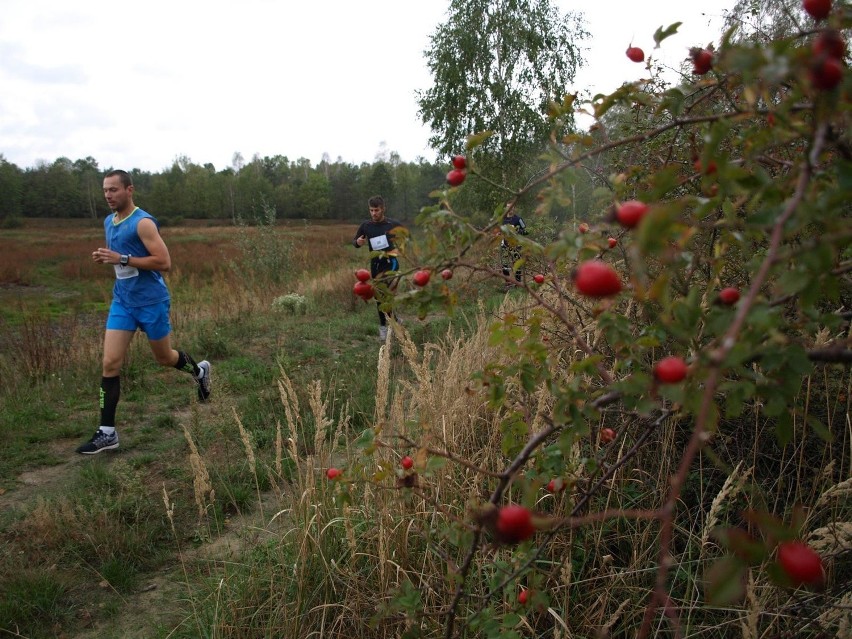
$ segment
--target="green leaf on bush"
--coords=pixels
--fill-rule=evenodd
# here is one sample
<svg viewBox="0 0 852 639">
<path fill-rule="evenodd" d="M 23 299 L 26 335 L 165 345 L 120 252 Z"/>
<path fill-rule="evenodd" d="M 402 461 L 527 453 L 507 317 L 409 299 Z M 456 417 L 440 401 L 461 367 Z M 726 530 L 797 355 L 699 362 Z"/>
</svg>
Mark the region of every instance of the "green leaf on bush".
<svg viewBox="0 0 852 639">
<path fill-rule="evenodd" d="M 634 343 L 638 348 L 647 349 L 659 347 L 661 343 L 660 339 L 658 337 L 650 335 L 645 335 L 637 338 Z"/>
<path fill-rule="evenodd" d="M 375 441 L 375 433 L 372 427 L 364 430 L 361 434 L 355 441 L 355 446 L 360 449 L 368 451 L 373 449 Z"/>
<path fill-rule="evenodd" d="M 753 214 L 747 219 L 750 226 L 767 227 L 772 226 L 780 212 L 780 207 L 776 206 L 766 206 Z M 757 186 L 753 180 L 745 179 L 741 181 L 743 188 L 748 189 L 753 189 Z"/>
<path fill-rule="evenodd" d="M 844 160 L 838 158 L 836 165 L 837 172 L 838 186 L 845 191 L 852 191 L 852 161 Z"/>
<path fill-rule="evenodd" d="M 768 552 L 766 542 L 759 538 L 755 537 L 743 528 L 732 527 L 714 529 L 713 536 L 730 552 L 750 566 L 758 566 L 766 559 Z"/>
<path fill-rule="evenodd" d="M 724 362 L 726 367 L 735 368 L 740 366 L 751 359 L 753 356 L 753 352 L 751 347 L 751 343 L 739 341 L 728 352 Z"/>
<path fill-rule="evenodd" d="M 677 33 L 679 27 L 681 26 L 682 22 L 675 22 L 665 29 L 663 29 L 661 25 L 655 32 L 653 37 L 655 42 L 657 46 L 665 39 Z"/>
<path fill-rule="evenodd" d="M 673 88 L 665 92 L 657 110 L 659 112 L 667 110 L 676 117 L 683 113 L 686 96 L 683 91 L 677 88 Z"/>
<path fill-rule="evenodd" d="M 812 279 L 811 274 L 803 269 L 795 269 L 785 272 L 779 279 L 779 286 L 784 293 L 789 295 L 796 294 L 805 289 L 811 284 Z"/>
<path fill-rule="evenodd" d="M 830 442 L 832 438 L 831 434 L 827 427 L 818 419 L 812 415 L 808 415 L 806 419 L 807 423 L 817 436 L 826 442 Z"/>
<path fill-rule="evenodd" d="M 516 626 L 520 621 L 520 617 L 517 613 L 509 612 L 503 618 L 503 623 L 504 627 L 508 628 L 512 628 Z M 513 594 L 514 594 L 514 591 L 509 591 Z M 507 635 L 501 635 L 502 637 Z"/>
<path fill-rule="evenodd" d="M 793 424 L 792 417 L 789 412 L 781 412 L 778 416 L 775 428 L 776 437 L 781 445 L 784 446 L 788 445 L 793 439 Z"/>
<path fill-rule="evenodd" d="M 739 417 L 742 413 L 747 401 L 753 397 L 756 391 L 756 386 L 751 381 L 743 379 L 737 379 L 720 384 L 719 389 L 724 398 L 725 406 L 725 417 L 729 419 Z"/>
<path fill-rule="evenodd" d="M 508 457 L 514 457 L 521 449 L 526 442 L 528 433 L 528 426 L 520 414 L 513 413 L 501 422 L 501 429 L 502 439 L 501 443 L 503 453 Z"/>
<path fill-rule="evenodd" d="M 418 613 L 422 605 L 421 592 L 409 581 L 404 581 L 401 585 L 400 592 L 395 602 L 399 608 L 411 614 Z"/>
<path fill-rule="evenodd" d="M 569 371 L 573 373 L 590 374 L 594 374 L 597 366 L 603 359 L 603 355 L 594 355 L 582 358 L 576 361 L 569 367 Z"/>
<path fill-rule="evenodd" d="M 494 135 L 494 131 L 488 130 L 467 136 L 466 145 L 466 150 L 470 151 L 480 146 L 490 137 Z"/>
<path fill-rule="evenodd" d="M 744 580 L 746 569 L 742 562 L 733 556 L 726 556 L 715 562 L 706 573 L 706 598 L 709 603 L 716 606 L 727 605 L 740 600 L 744 594 Z"/>
<path fill-rule="evenodd" d="M 673 384 L 669 385 L 662 385 L 659 390 L 659 394 L 670 402 L 676 404 L 682 404 L 685 396 L 686 389 L 684 384 Z"/>
<path fill-rule="evenodd" d="M 428 474 L 442 468 L 446 465 L 447 461 L 445 457 L 434 455 L 429 455 L 424 471 L 424 474 Z"/>
</svg>

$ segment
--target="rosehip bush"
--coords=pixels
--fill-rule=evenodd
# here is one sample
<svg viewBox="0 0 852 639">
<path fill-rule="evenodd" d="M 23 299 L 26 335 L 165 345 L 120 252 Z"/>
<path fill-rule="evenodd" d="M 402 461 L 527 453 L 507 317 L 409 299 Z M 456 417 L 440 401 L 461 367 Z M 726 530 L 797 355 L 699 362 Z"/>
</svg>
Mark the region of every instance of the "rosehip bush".
<svg viewBox="0 0 852 639">
<path fill-rule="evenodd" d="M 479 181 L 501 184 L 499 157 L 479 162 L 486 131 L 469 136 L 466 154 L 478 160 L 463 189 L 440 189 L 420 215 L 417 263 L 424 270 L 463 267 L 480 287 L 470 294 L 486 301 L 506 281 L 496 256 L 508 247 L 527 271 L 516 298 L 506 295 L 482 312 L 488 327 L 478 356 L 460 355 L 470 374 L 454 386 L 468 410 L 455 426 L 464 435 L 452 440 L 447 420 L 455 405 L 426 353 L 412 374 L 423 387 L 409 396 L 405 419 L 381 417 L 369 436 L 392 448 L 394 436 L 430 453 L 433 467 L 418 475 L 418 495 L 444 523 L 421 527 L 441 560 L 448 596 L 438 603 L 434 586 L 405 586 L 397 600 L 410 619 L 442 626 L 434 634 L 453 637 L 460 627 L 487 637 L 516 631 L 517 618 L 500 607 L 523 582 L 568 625 L 625 614 L 637 636 L 678 635 L 742 622 L 740 603 L 769 612 L 757 633 L 795 636 L 840 628 L 830 611 L 839 608 L 852 568 L 836 532 L 852 519 L 852 510 L 838 495 L 849 472 L 847 419 L 850 351 L 852 146 L 849 135 L 850 73 L 841 55 L 852 17 L 839 9 L 805 25 L 804 10 L 822 16 L 823 4 L 809 3 L 782 37 L 758 44 L 733 30 L 711 46 L 696 42 L 675 83 L 661 76 L 625 84 L 613 93 L 584 102 L 559 95 L 546 109 L 553 126 L 525 182 L 504 185 L 505 201 L 474 206 L 460 194 Z M 833 549 L 819 554 L 826 589 L 795 613 L 778 572 L 795 564 L 777 545 L 793 539 L 793 528 L 781 521 L 794 521 L 795 534 Z M 421 317 L 442 310 L 452 314 L 462 302 L 454 287 L 432 285 L 405 292 L 395 302 L 416 305 Z M 571 585 L 609 576 L 641 575 L 627 587 L 608 581 L 606 608 Z M 528 228 L 553 227 L 551 235 L 523 235 L 502 222 L 506 212 L 522 212 Z M 593 127 L 561 133 L 580 110 L 594 117 Z M 817 579 L 813 562 L 801 561 L 796 574 L 803 584 Z M 382 461 L 370 481 L 398 481 Z M 678 25 L 653 34 L 661 48 Z M 558 499 L 553 498 L 556 477 L 570 478 Z M 541 635 L 560 626 L 541 618 Z M 429 596 L 430 615 L 416 608 Z M 459 489 L 451 497 L 441 479 Z"/>
</svg>

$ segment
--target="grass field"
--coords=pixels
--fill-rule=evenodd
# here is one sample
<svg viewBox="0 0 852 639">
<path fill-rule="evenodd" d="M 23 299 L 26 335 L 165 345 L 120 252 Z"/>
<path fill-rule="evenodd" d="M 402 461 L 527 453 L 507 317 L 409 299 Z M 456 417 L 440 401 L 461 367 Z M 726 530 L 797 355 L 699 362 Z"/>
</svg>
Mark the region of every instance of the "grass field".
<svg viewBox="0 0 852 639">
<path fill-rule="evenodd" d="M 114 636 L 111 623 L 123 623 L 128 597 L 142 589 L 151 603 L 147 615 L 134 614 L 128 628 L 142 623 L 135 636 L 154 637 L 157 627 L 177 623 L 182 615 L 169 613 L 157 591 L 174 596 L 173 587 L 187 579 L 174 569 L 181 552 L 204 550 L 224 536 L 244 545 L 236 521 L 262 525 L 257 508 L 274 493 L 269 476 L 248 464 L 242 438 L 248 436 L 261 464 L 269 463 L 286 417 L 278 382 L 284 371 L 305 402 L 316 401 L 334 423 L 346 417 L 341 441 L 373 422 L 378 347 L 376 308 L 352 296 L 353 270 L 364 266 L 368 255 L 351 248 L 352 224 L 249 228 L 219 227 L 179 227 L 163 229 L 175 266 L 167 278 L 173 297 L 173 344 L 213 363 L 216 388 L 214 402 L 201 406 L 195 401 L 193 383 L 174 371 L 157 368 L 141 335 L 135 339 L 122 374 L 122 397 L 117 416 L 122 448 L 116 453 L 83 459 L 72 452 L 97 426 L 102 329 L 111 293 L 111 272 L 91 262 L 90 252 L 100 244 L 103 231 L 98 223 L 39 222 L 0 234 L 0 429 L 4 444 L 0 458 L 0 527 L 3 545 L 0 629 L 24 636 L 73 636 L 89 627 L 94 636 Z M 198 514 L 189 446 L 203 451 L 216 501 Z M 446 330 L 447 322 L 437 318 L 421 323 L 412 318 L 408 330 L 421 337 Z M 290 294 L 302 296 L 306 305 L 295 314 L 273 308 L 274 299 Z M 299 418 L 305 431 L 298 453 L 312 453 L 315 423 L 308 414 Z M 274 482 L 291 479 L 293 460 L 279 458 Z M 266 251 L 268 264 L 253 259 L 249 251 Z M 144 591 L 164 575 L 175 582 Z M 165 490 L 173 507 L 169 518 L 162 499 Z"/>
<path fill-rule="evenodd" d="M 500 443 L 505 415 L 494 414 L 483 395 L 470 389 L 472 376 L 487 363 L 508 357 L 491 342 L 489 325 L 496 318 L 529 314 L 521 291 L 505 296 L 501 284 L 458 276 L 450 284 L 463 302 L 453 318 L 405 312 L 388 349 L 378 348 L 376 306 L 352 297 L 353 272 L 368 260 L 350 246 L 354 224 L 298 225 L 250 228 L 187 226 L 163 228 L 174 266 L 170 275 L 175 346 L 213 363 L 214 398 L 199 405 L 191 379 L 155 365 L 141 336 L 136 337 L 122 373 L 122 397 L 118 412 L 121 449 L 84 459 L 73 451 L 97 427 L 102 327 L 110 297 L 111 273 L 88 258 L 103 234 L 99 223 L 40 223 L 0 233 L 0 613 L 0 637 L 176 637 L 443 637 L 442 614 L 450 603 L 454 571 L 469 540 L 470 513 L 507 460 Z M 714 523 L 731 520 L 755 498 L 743 488 L 750 479 L 773 487 L 778 512 L 805 502 L 813 521 L 824 525 L 849 520 L 851 482 L 834 483 L 837 472 L 848 474 L 848 374 L 842 380 L 814 377 L 803 380 L 802 402 L 822 403 L 831 441 L 821 442 L 799 430 L 792 446 L 771 448 L 771 425 L 757 415 L 732 425 L 721 445 L 743 464 L 719 467 L 706 458 L 689 476 L 672 588 L 690 637 L 820 636 L 818 628 L 849 629 L 852 600 L 831 582 L 827 594 L 782 591 L 756 572 L 750 576 L 743 602 L 716 608 L 703 603 L 703 569 L 721 553 L 710 537 Z M 470 574 L 470 596 L 464 605 L 467 636 L 628 637 L 634 634 L 651 586 L 657 530 L 652 524 L 621 516 L 555 534 L 531 571 L 522 567 L 532 551 L 486 547 Z M 684 441 L 683 427 L 671 419 L 655 430 L 643 452 L 605 477 L 608 491 L 588 508 L 649 508 L 658 504 Z M 579 495 L 542 492 L 526 496 L 542 513 L 564 513 Z M 403 454 L 413 455 L 420 484 L 384 487 Z M 588 442 L 571 449 L 574 455 L 612 463 L 619 453 Z M 533 408 L 547 407 L 546 391 L 539 388 L 525 397 Z M 345 470 L 342 482 L 324 480 L 330 465 Z M 612 414 L 621 432 L 637 426 L 619 413 Z M 530 604 L 518 605 L 518 586 L 530 589 Z M 452 452 L 452 461 L 426 453 L 428 447 Z M 662 620 L 658 636 L 670 636 Z"/>
</svg>

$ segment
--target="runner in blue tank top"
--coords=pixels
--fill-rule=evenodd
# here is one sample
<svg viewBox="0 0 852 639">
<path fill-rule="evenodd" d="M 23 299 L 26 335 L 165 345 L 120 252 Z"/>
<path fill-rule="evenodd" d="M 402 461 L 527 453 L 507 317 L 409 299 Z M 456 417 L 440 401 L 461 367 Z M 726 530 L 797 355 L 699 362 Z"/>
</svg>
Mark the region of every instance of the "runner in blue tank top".
<svg viewBox="0 0 852 639">
<path fill-rule="evenodd" d="M 103 183 L 104 196 L 112 212 L 104 221 L 106 246 L 93 251 L 92 258 L 97 263 L 108 265 L 114 269 L 116 279 L 105 332 L 100 395 L 100 426 L 91 439 L 77 448 L 78 453 L 90 455 L 119 447 L 115 423 L 115 415 L 120 396 L 120 370 L 133 336 L 138 329 L 146 333 L 155 360 L 161 365 L 176 368 L 192 375 L 196 382 L 199 400 L 206 401 L 210 395 L 210 364 L 206 361 L 196 363 L 187 353 L 171 348 L 170 293 L 160 272 L 170 270 L 171 262 L 168 249 L 159 233 L 159 226 L 152 216 L 134 205 L 132 178 L 126 171 L 114 170 L 106 174 Z"/>
</svg>

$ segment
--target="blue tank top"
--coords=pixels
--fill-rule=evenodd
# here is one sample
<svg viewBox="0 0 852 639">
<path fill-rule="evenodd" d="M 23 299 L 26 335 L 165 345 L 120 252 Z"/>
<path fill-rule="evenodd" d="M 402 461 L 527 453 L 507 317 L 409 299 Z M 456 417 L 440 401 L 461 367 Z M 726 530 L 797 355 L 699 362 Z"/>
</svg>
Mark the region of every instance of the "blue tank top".
<svg viewBox="0 0 852 639">
<path fill-rule="evenodd" d="M 170 299 L 169 292 L 161 273 L 157 271 L 138 269 L 134 267 L 115 265 L 116 279 L 113 291 L 114 299 L 127 308 L 132 308 L 160 303 Z M 107 246 L 111 250 L 136 257 L 145 257 L 150 255 L 138 234 L 137 228 L 140 221 L 146 218 L 151 219 L 159 230 L 159 225 L 154 217 L 137 207 L 130 215 L 117 223 L 114 222 L 115 212 L 106 217 L 104 224 Z"/>
</svg>

